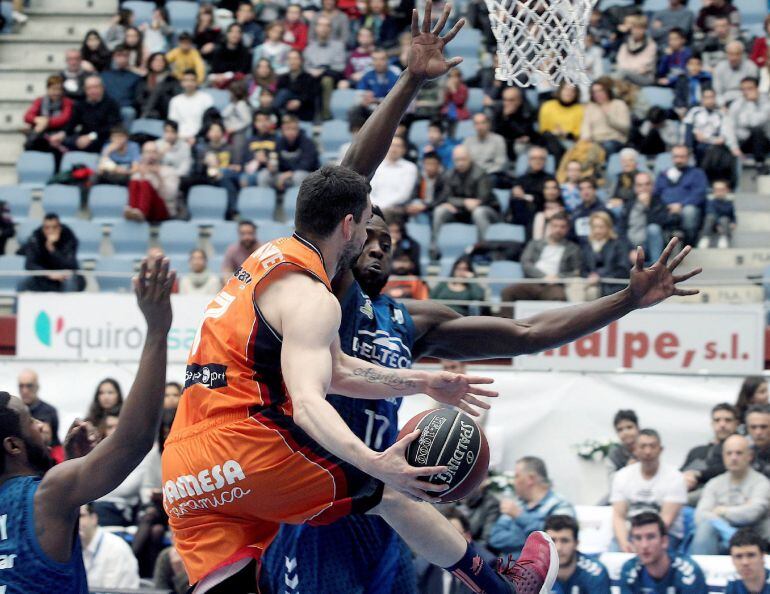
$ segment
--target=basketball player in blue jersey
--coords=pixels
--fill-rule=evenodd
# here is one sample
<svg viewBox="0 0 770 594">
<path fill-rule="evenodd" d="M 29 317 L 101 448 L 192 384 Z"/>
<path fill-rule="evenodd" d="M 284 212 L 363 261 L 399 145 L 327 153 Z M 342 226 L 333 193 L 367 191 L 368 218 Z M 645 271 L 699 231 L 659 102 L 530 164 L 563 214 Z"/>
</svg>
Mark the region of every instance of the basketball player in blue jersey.
<svg viewBox="0 0 770 594">
<path fill-rule="evenodd" d="M 765 557 L 766 543 L 761 536 L 749 528 L 744 528 L 737 531 L 731 538 L 729 544 L 729 553 L 737 574 L 727 582 L 725 594 L 770 594 L 770 572 L 765 566 Z"/>
<path fill-rule="evenodd" d="M 673 556 L 668 552 L 669 542 L 665 525 L 659 515 L 653 512 L 644 512 L 631 518 L 630 538 L 636 557 L 629 559 L 622 567 L 620 581 L 620 594 L 707 594 L 708 590 L 702 570 L 694 560 L 687 556 Z"/>
<path fill-rule="evenodd" d="M 556 582 L 552 588 L 552 594 L 610 594 L 610 579 L 606 568 L 598 561 L 578 552 L 578 524 L 574 517 L 563 515 L 554 515 L 547 518 L 545 525 L 545 531 L 553 540 L 559 556 L 559 570 Z"/>
<path fill-rule="evenodd" d="M 141 461 L 153 446 L 161 416 L 165 384 L 167 337 L 172 318 L 169 296 L 176 276 L 168 270 L 168 261 L 156 260 L 153 264 L 143 261 L 138 278 L 134 282 L 138 303 L 147 323 L 148 329 L 136 379 L 121 411 L 121 422 L 113 434 L 94 447 L 87 423 L 76 422 L 70 432 L 65 446 L 70 454 L 81 456 L 53 466 L 43 439 L 40 422 L 34 419 L 20 399 L 0 391 L 0 441 L 3 447 L 0 462 L 0 591 L 4 594 L 88 594 L 88 589 L 77 527 L 80 507 L 112 491 Z"/>
</svg>

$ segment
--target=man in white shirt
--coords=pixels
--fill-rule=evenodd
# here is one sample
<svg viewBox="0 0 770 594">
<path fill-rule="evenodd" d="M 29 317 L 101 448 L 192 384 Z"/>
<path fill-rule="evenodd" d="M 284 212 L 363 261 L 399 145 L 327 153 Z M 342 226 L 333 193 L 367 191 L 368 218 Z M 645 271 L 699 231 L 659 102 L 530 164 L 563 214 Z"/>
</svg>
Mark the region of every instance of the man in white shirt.
<svg viewBox="0 0 770 594">
<path fill-rule="evenodd" d="M 488 117 L 485 113 L 478 113 L 473 116 L 473 122 L 476 135 L 467 137 L 463 142 L 473 157 L 473 161 L 491 177 L 495 187 L 509 187 L 511 179 L 505 171 L 507 160 L 506 146 L 504 138 L 500 135 L 491 131 L 491 124 Z M 507 180 L 509 186 L 504 186 Z"/>
<path fill-rule="evenodd" d="M 659 514 L 668 530 L 670 538 L 679 539 L 683 538 L 683 522 L 679 512 L 688 499 L 684 475 L 673 466 L 661 463 L 660 457 L 663 450 L 659 434 L 654 429 L 642 429 L 637 439 L 635 453 L 638 463 L 627 466 L 616 473 L 611 488 L 610 502 L 613 507 L 613 524 L 615 539 L 620 550 L 626 552 L 634 552 L 629 541 L 628 520 L 632 517 L 641 513 L 651 511 Z"/>
<path fill-rule="evenodd" d="M 406 152 L 406 145 L 403 138 L 396 136 L 392 141 L 390 148 L 384 160 L 376 171 L 371 182 L 371 198 L 372 204 L 386 210 L 405 203 L 412 198 L 417 181 L 418 174 L 417 165 L 403 158 Z"/>
<path fill-rule="evenodd" d="M 91 504 L 80 507 L 79 533 L 82 545 L 83 560 L 86 569 L 89 588 L 117 589 L 122 588 L 135 589 L 139 588 L 139 580 L 138 563 L 130 547 L 121 537 L 106 531 L 98 525 L 98 516 L 92 511 Z"/>
<path fill-rule="evenodd" d="M 213 105 L 213 100 L 210 95 L 199 90 L 196 73 L 192 70 L 184 71 L 181 81 L 183 92 L 173 97 L 169 104 L 169 119 L 177 122 L 179 129 L 179 136 L 192 144 L 201 127 L 204 113 Z"/>
<path fill-rule="evenodd" d="M 759 92 L 757 78 L 746 77 L 740 83 L 741 96 L 737 98 L 731 103 L 727 113 L 725 130 L 726 144 L 736 158 L 743 158 L 746 153 L 754 157 L 759 173 L 766 173 L 765 161 L 767 153 L 770 148 L 770 100 L 766 95 Z"/>
</svg>

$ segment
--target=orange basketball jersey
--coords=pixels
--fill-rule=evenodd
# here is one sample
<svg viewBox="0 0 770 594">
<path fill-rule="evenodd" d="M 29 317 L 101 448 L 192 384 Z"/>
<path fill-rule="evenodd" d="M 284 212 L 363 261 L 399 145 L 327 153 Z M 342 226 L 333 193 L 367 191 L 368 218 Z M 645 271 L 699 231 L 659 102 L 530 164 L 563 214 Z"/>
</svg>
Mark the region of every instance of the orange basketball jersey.
<svg viewBox="0 0 770 594">
<path fill-rule="evenodd" d="M 256 303 L 255 292 L 258 285 L 271 282 L 271 273 L 279 267 L 291 266 L 302 270 L 316 278 L 331 290 L 320 251 L 308 241 L 295 234 L 291 237 L 278 239 L 264 244 L 248 258 L 209 305 L 196 335 L 188 358 L 183 395 L 174 421 L 174 431 L 224 415 L 248 416 L 265 407 L 272 406 L 291 416 L 291 403 L 282 380 L 280 360 L 281 338 L 262 316 Z"/>
</svg>

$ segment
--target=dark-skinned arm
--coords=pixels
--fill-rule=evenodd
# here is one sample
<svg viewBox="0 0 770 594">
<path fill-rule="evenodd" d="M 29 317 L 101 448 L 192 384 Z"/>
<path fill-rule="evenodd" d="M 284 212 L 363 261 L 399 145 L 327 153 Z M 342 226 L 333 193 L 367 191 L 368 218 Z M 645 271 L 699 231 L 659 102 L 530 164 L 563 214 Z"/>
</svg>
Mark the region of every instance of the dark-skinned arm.
<svg viewBox="0 0 770 594">
<path fill-rule="evenodd" d="M 370 180 L 386 155 L 400 120 L 426 81 L 443 75 L 462 61 L 461 58 L 444 59 L 443 48 L 457 33 L 464 24 L 464 19 L 460 19 L 444 37 L 439 36 L 450 14 L 451 7 L 448 3 L 436 25 L 431 32 L 431 2 L 427 1 L 421 28 L 416 10 L 412 10 L 412 44 L 408 60 L 409 66 L 379 106 L 369 118 L 354 139 L 340 165 L 352 169 Z"/>
<path fill-rule="evenodd" d="M 599 329 L 636 309 L 650 307 L 673 295 L 683 296 L 696 294 L 697 290 L 680 289 L 675 285 L 699 274 L 700 268 L 681 275 L 672 273 L 691 250 L 687 246 L 668 264 L 668 259 L 678 240 L 672 239 L 657 262 L 649 268 L 643 268 L 644 256 L 642 248 L 637 248 L 637 261 L 632 271 L 630 285 L 616 293 L 591 302 L 549 310 L 523 320 L 509 320 L 502 318 L 480 316 L 462 317 L 451 309 L 432 302 L 408 302 L 407 307 L 414 319 L 418 337 L 414 351 L 416 357 L 425 355 L 451 359 L 482 359 L 530 354 L 558 347 Z"/>
</svg>

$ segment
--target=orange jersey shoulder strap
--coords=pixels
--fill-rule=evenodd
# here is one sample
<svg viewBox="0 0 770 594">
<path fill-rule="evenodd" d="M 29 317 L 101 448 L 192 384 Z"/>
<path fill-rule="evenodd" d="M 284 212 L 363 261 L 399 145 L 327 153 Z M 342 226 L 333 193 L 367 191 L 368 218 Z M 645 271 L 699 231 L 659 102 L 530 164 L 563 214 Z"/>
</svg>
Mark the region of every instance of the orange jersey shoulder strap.
<svg viewBox="0 0 770 594">
<path fill-rule="evenodd" d="M 295 233 L 293 236 L 277 239 L 261 246 L 242 264 L 241 269 L 250 274 L 253 282 L 257 284 L 278 266 L 285 265 L 293 265 L 305 270 L 320 281 L 331 291 L 331 285 L 324 266 L 323 256 L 318 248 L 313 244 Z M 238 279 L 233 279 L 238 284 Z"/>
</svg>

